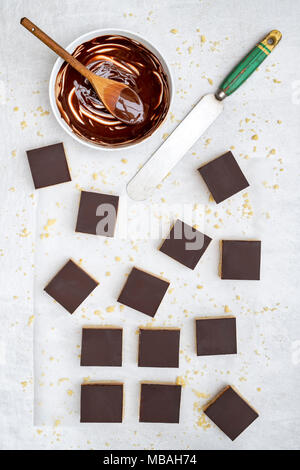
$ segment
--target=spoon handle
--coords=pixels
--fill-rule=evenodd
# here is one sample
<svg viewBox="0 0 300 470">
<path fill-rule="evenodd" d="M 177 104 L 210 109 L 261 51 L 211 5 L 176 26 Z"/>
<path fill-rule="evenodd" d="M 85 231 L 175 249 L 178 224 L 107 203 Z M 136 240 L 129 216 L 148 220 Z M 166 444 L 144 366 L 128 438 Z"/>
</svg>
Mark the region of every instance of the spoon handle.
<svg viewBox="0 0 300 470">
<path fill-rule="evenodd" d="M 30 32 L 56 53 L 58 55 L 67 62 L 74 68 L 82 75 L 88 79 L 93 75 L 88 69 L 70 54 L 44 32 L 28 19 L 25 17 L 20 20 L 20 24 L 26 28 Z"/>
</svg>

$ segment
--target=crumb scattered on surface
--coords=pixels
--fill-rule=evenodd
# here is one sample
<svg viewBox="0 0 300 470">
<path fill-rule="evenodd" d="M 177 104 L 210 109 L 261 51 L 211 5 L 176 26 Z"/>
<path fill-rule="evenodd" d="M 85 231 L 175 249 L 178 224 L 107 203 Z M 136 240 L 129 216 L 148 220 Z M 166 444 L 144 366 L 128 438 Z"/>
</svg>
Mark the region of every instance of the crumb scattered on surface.
<svg viewBox="0 0 300 470">
<path fill-rule="evenodd" d="M 107 312 L 109 313 L 114 312 L 115 308 L 115 306 L 109 306 L 106 308 L 106 312 Z"/>
<path fill-rule="evenodd" d="M 206 399 L 210 397 L 210 394 L 205 393 L 197 391 L 198 390 L 193 389 L 193 391 L 198 398 L 202 398 Z"/>
<path fill-rule="evenodd" d="M 186 382 L 184 377 L 180 376 L 177 376 L 176 381 L 176 385 L 180 385 L 184 388 L 186 386 Z"/>
</svg>

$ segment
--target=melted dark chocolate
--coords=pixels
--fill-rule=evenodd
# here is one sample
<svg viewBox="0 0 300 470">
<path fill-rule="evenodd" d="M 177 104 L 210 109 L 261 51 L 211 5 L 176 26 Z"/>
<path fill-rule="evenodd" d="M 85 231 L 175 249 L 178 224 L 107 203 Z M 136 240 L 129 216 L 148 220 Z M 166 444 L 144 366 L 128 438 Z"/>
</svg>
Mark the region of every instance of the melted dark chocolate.
<svg viewBox="0 0 300 470">
<path fill-rule="evenodd" d="M 168 111 L 170 99 L 168 80 L 160 62 L 153 54 L 140 43 L 134 40 L 121 36 L 106 35 L 95 38 L 77 47 L 73 53 L 75 57 L 97 75 L 124 83 L 132 88 L 140 96 L 145 112 L 145 119 L 135 125 L 127 125 L 118 120 L 107 111 L 88 81 L 69 65 L 65 61 L 57 76 L 55 89 L 56 101 L 62 117 L 67 123 L 75 134 L 84 139 L 103 146 L 116 147 L 127 145 L 132 142 L 138 142 L 151 135 L 164 119 Z"/>
</svg>

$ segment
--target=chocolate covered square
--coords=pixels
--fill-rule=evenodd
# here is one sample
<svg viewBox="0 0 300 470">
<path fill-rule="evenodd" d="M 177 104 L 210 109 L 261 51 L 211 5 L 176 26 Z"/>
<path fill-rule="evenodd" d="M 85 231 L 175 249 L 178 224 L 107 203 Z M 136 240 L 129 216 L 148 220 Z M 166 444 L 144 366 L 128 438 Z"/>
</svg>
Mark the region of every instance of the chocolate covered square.
<svg viewBox="0 0 300 470">
<path fill-rule="evenodd" d="M 169 282 L 161 278 L 134 267 L 131 271 L 121 292 L 118 298 L 118 302 L 152 317 L 154 317 L 163 298 L 169 286 Z"/>
<path fill-rule="evenodd" d="M 240 280 L 260 280 L 261 248 L 261 241 L 221 240 L 221 279 Z"/>
<path fill-rule="evenodd" d="M 198 169 L 216 203 L 219 203 L 239 192 L 245 189 L 249 184 L 238 164 L 231 151 L 228 152 L 202 166 Z"/>
<path fill-rule="evenodd" d="M 81 194 L 78 213 L 77 222 L 75 231 L 85 233 L 110 237 L 114 236 L 117 217 L 119 198 L 118 196 L 85 191 L 81 191 Z"/>
<path fill-rule="evenodd" d="M 30 150 L 26 152 L 35 188 L 37 189 L 70 181 L 71 181 L 71 178 L 65 153 L 64 147 L 62 143 L 59 143 L 47 146 Z"/>
<path fill-rule="evenodd" d="M 139 332 L 139 344 L 138 367 L 154 367 L 177 368 L 179 364 L 179 351 L 180 329 L 147 329 L 141 328 Z"/>
<path fill-rule="evenodd" d="M 47 285 L 44 289 L 48 294 L 65 308 L 69 313 L 73 313 L 79 306 L 97 286 L 98 282 L 95 280 L 79 266 L 71 260 L 69 260 Z"/>
<path fill-rule="evenodd" d="M 123 384 L 119 383 L 101 383 L 87 383 L 81 385 L 81 399 L 80 418 L 80 422 L 85 423 L 121 423 L 123 419 Z"/>
<path fill-rule="evenodd" d="M 221 355 L 232 354 L 237 354 L 236 328 L 236 317 L 214 317 L 202 318 L 196 319 L 196 336 L 197 356 Z"/>
<path fill-rule="evenodd" d="M 80 366 L 122 366 L 122 328 L 84 327 L 82 330 L 82 338 L 81 359 Z"/>
<path fill-rule="evenodd" d="M 228 437 L 233 441 L 259 416 L 258 414 L 239 393 L 230 386 L 228 386 L 204 408 L 204 412 Z"/>
<path fill-rule="evenodd" d="M 191 269 L 194 269 L 205 252 L 212 239 L 206 235 L 178 219 L 173 226 L 168 236 L 160 247 L 160 251 Z"/>
<path fill-rule="evenodd" d="M 179 423 L 180 413 L 181 389 L 181 385 L 168 384 L 141 383 L 140 410 L 140 415 L 139 422 L 160 423 Z"/>
</svg>

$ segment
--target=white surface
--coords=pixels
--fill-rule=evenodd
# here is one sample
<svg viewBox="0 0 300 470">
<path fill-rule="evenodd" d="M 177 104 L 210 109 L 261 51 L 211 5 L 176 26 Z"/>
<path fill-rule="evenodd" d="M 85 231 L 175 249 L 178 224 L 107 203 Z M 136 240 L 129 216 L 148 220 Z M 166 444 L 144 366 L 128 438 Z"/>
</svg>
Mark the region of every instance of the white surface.
<svg viewBox="0 0 300 470">
<path fill-rule="evenodd" d="M 166 140 L 132 179 L 127 186 L 127 193 L 131 199 L 138 201 L 143 201 L 149 198 L 157 187 L 163 180 L 180 161 L 190 148 L 197 142 L 200 137 L 213 123 L 221 113 L 223 109 L 223 102 L 217 100 L 213 94 L 206 94 L 196 105 L 182 121 Z"/>
<path fill-rule="evenodd" d="M 238 0 L 214 1 L 95 1 L 1 1 L 0 99 L 2 180 L 1 185 L 1 280 L 0 383 L 1 448 L 106 448 L 190 448 L 195 449 L 298 448 L 300 432 L 299 385 L 299 205 L 299 93 L 300 67 L 298 58 L 300 43 L 299 22 L 300 2 L 285 0 L 242 2 Z M 62 131 L 52 115 L 42 115 L 44 110 L 49 110 L 48 81 L 55 57 L 17 23 L 25 14 L 64 45 L 85 31 L 105 27 L 120 27 L 141 33 L 158 47 L 172 66 L 177 92 L 169 119 L 154 138 L 138 148 L 114 153 L 98 152 L 81 146 Z M 227 101 L 223 114 L 188 153 L 146 205 L 131 203 L 125 194 L 126 184 L 162 141 L 163 134 L 171 131 L 203 94 L 213 91 L 223 77 L 258 39 L 275 27 L 283 32 L 281 44 L 246 84 Z M 107 379 L 113 376 L 111 369 L 79 368 L 80 327 L 84 324 L 107 324 L 122 324 L 125 338 L 124 367 L 114 373 L 114 377 L 125 381 L 125 422 L 121 425 L 82 425 L 78 423 L 79 389 L 82 378 Z M 153 324 L 182 326 L 180 370 L 162 371 L 137 369 L 136 364 L 137 327 L 149 323 L 148 317 L 125 308 L 121 313 L 115 299 L 132 264 L 170 278 L 172 291 L 167 294 Z M 234 384 L 260 413 L 260 418 L 233 443 L 214 426 L 207 429 L 197 426 L 200 413 L 193 404 L 205 405 L 207 398 L 198 398 L 193 390 L 212 396 L 228 383 Z M 104 239 L 74 233 L 79 192 L 75 185 L 123 195 L 119 220 L 120 236 L 106 244 Z M 187 383 L 182 392 L 181 425 L 150 425 L 138 423 L 138 381 L 144 379 L 175 380 L 177 376 L 185 376 Z M 194 273 L 155 250 L 162 236 L 166 235 L 171 218 L 183 211 L 185 222 L 194 222 L 215 239 Z M 42 288 L 70 256 L 82 261 L 83 267 L 100 281 L 100 287 L 71 317 L 42 292 Z M 226 282 L 217 278 L 218 240 L 223 237 L 258 238 L 262 240 L 262 280 L 258 282 Z M 196 358 L 194 351 L 193 319 L 198 316 L 223 314 L 225 304 L 237 316 L 239 354 L 235 357 Z M 211 202 L 204 184 L 196 170 L 201 164 L 230 148 L 235 145 L 234 152 L 251 185 L 247 191 L 218 206 Z M 34 192 L 24 150 L 64 140 L 68 152 L 73 182 Z M 158 223 L 163 222 L 162 232 L 156 239 L 147 239 L 149 214 Z M 33 425 L 34 413 L 33 338 L 35 332 L 34 355 L 43 360 L 35 372 L 36 414 L 37 426 Z M 49 218 L 57 221 L 49 228 L 50 238 L 39 238 Z M 252 209 L 243 208 L 244 199 L 249 199 Z M 116 311 L 107 314 L 106 307 L 113 305 Z M 96 172 L 103 172 L 96 181 L 91 175 Z M 94 310 L 101 310 L 103 317 L 94 316 Z M 41 320 L 48 327 L 40 332 Z M 206 43 L 200 43 L 200 34 L 206 37 Z M 242 211 L 254 212 L 249 219 Z M 257 133 L 259 140 L 250 140 Z"/>
</svg>

